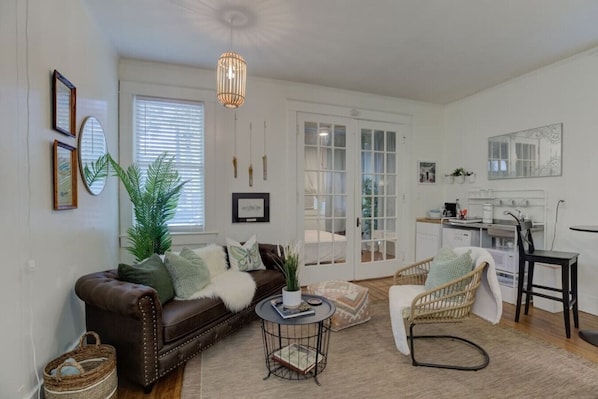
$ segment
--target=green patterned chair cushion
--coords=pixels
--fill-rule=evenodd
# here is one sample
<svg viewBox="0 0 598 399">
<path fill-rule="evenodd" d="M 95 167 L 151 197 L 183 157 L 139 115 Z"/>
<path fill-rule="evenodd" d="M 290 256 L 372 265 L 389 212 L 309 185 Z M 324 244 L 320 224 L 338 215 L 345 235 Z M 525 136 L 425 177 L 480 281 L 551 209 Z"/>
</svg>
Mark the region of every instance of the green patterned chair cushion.
<svg viewBox="0 0 598 399">
<path fill-rule="evenodd" d="M 431 264 L 429 273 L 425 283 L 425 289 L 430 290 L 444 284 L 456 279 L 472 271 L 473 265 L 473 261 L 470 250 L 460 256 L 456 254 L 449 248 L 441 248 L 439 252 Z"/>
</svg>

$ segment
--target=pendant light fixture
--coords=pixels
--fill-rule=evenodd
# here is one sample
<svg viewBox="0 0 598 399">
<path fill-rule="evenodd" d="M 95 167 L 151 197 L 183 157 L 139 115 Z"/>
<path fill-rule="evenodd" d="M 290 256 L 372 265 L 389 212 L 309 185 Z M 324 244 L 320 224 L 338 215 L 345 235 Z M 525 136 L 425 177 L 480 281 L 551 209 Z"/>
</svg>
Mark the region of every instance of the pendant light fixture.
<svg viewBox="0 0 598 399">
<path fill-rule="evenodd" d="M 232 34 L 234 17 L 231 17 L 230 24 L 231 36 L 230 45 L 231 51 L 226 52 L 221 55 L 218 60 L 217 71 L 217 97 L 219 102 L 228 108 L 238 108 L 243 104 L 245 99 L 246 77 L 246 63 L 242 56 L 232 51 Z"/>
</svg>

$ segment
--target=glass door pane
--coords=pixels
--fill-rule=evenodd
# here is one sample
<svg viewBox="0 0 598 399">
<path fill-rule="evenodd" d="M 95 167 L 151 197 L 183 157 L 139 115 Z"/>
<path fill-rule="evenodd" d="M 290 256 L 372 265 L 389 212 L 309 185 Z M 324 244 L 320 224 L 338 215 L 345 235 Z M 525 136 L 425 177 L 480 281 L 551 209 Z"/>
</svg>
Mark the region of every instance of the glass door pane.
<svg viewBox="0 0 598 399">
<path fill-rule="evenodd" d="M 334 122 L 323 122 L 317 115 L 302 122 L 304 137 L 303 161 L 304 165 L 304 263 L 306 267 L 325 265 L 347 264 L 348 191 L 347 182 L 347 128 L 346 124 Z"/>
<path fill-rule="evenodd" d="M 361 239 L 360 250 L 362 263 L 391 260 L 396 258 L 397 226 L 397 170 L 396 131 L 375 128 L 361 127 L 360 132 L 361 174 Z"/>
</svg>

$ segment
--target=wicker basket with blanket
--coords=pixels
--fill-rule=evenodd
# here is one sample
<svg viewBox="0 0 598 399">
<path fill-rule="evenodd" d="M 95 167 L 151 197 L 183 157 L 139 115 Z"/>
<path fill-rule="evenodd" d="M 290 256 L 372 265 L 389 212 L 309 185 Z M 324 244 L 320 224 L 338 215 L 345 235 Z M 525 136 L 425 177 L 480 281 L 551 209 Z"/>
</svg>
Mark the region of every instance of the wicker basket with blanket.
<svg viewBox="0 0 598 399">
<path fill-rule="evenodd" d="M 100 339 L 97 333 L 89 331 L 81 336 L 78 347 L 49 362 L 44 369 L 44 390 L 46 399 L 110 399 L 117 398 L 118 381 L 116 367 L 116 351 L 113 346 L 100 343 Z M 95 344 L 85 344 L 87 335 L 92 335 L 95 339 Z"/>
</svg>

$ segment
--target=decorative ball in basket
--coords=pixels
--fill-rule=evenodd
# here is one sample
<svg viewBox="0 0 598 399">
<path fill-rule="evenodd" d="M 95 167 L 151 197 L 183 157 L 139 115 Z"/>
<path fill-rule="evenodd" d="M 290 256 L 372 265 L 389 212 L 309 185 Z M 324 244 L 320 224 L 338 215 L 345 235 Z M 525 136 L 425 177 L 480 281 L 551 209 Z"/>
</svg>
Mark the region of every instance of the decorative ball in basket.
<svg viewBox="0 0 598 399">
<path fill-rule="evenodd" d="M 99 335 L 91 330 L 81 336 L 78 347 L 49 362 L 44 369 L 44 387 L 45 399 L 110 399 L 117 398 L 118 381 L 116 367 L 116 351 L 113 346 L 100 343 Z M 85 344 L 87 335 L 95 337 L 95 344 Z"/>
</svg>

